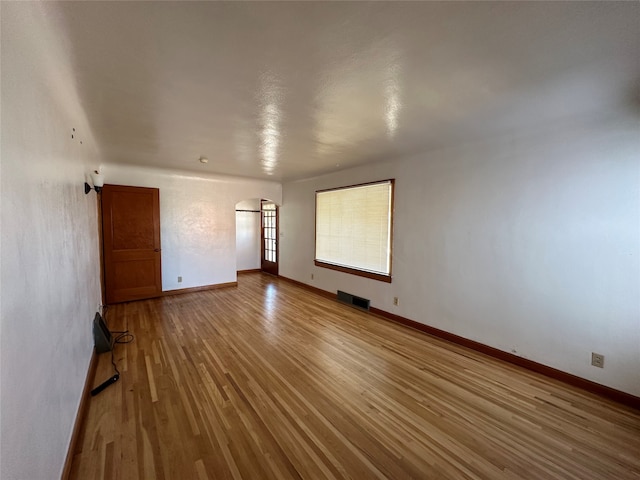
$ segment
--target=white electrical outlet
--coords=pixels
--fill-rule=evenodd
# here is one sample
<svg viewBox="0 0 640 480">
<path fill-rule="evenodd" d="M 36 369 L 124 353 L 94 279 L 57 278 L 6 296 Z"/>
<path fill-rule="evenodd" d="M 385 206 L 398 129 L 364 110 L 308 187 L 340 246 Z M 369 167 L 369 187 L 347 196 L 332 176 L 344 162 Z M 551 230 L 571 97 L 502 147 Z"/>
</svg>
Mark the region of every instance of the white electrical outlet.
<svg viewBox="0 0 640 480">
<path fill-rule="evenodd" d="M 314 279 L 314 275 L 312 272 L 311 277 L 312 281 Z"/>
<path fill-rule="evenodd" d="M 594 352 L 592 352 L 592 354 L 591 365 L 600 368 L 604 368 L 604 355 L 599 354 Z"/>
<path fill-rule="evenodd" d="M 177 278 L 177 282 L 180 283 L 182 283 L 182 276 L 178 276 Z"/>
<path fill-rule="evenodd" d="M 398 306 L 399 304 L 399 299 L 398 297 L 394 297 L 393 300 L 393 304 L 394 306 Z"/>
</svg>

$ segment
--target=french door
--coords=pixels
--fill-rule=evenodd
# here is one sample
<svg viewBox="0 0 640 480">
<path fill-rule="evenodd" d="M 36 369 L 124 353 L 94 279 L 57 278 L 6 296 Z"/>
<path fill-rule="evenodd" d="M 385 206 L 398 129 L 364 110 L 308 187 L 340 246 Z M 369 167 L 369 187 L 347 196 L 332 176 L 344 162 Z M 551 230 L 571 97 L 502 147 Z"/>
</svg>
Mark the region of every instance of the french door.
<svg viewBox="0 0 640 480">
<path fill-rule="evenodd" d="M 278 242 L 278 209 L 277 205 L 271 202 L 262 200 L 261 205 L 261 270 L 274 275 L 278 275 L 278 259 L 279 255 Z"/>
</svg>

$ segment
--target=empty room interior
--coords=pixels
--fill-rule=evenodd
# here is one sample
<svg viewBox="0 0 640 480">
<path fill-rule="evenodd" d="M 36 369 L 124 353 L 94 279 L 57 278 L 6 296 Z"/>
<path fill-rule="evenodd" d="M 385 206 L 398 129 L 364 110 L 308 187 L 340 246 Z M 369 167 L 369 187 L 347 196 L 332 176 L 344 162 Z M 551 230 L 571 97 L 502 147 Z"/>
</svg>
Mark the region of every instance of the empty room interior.
<svg viewBox="0 0 640 480">
<path fill-rule="evenodd" d="M 0 269 L 0 476 L 3 480 L 88 479 L 322 479 L 326 478 L 515 479 L 640 479 L 640 2 L 25 2 L 1 1 Z"/>
</svg>

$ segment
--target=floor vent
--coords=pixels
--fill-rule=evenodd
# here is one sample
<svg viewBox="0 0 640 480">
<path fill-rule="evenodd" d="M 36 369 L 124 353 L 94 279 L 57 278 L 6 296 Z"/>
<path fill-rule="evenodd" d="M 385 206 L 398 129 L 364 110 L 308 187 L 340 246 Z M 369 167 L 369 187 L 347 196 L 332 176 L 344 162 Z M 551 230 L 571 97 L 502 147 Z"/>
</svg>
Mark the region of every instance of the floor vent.
<svg viewBox="0 0 640 480">
<path fill-rule="evenodd" d="M 368 311 L 370 307 L 370 300 L 363 298 L 338 290 L 337 293 L 337 299 L 342 302 L 355 307 Z"/>
</svg>

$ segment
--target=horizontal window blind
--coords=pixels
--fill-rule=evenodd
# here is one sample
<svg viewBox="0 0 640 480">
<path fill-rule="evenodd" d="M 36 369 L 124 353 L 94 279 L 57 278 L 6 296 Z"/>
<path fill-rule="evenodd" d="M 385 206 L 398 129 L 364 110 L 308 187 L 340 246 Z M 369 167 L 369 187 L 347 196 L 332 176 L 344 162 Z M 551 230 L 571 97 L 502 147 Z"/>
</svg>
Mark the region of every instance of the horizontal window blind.
<svg viewBox="0 0 640 480">
<path fill-rule="evenodd" d="M 391 245 L 393 180 L 369 184 L 316 192 L 316 261 L 384 275 L 391 275 Z"/>
</svg>

